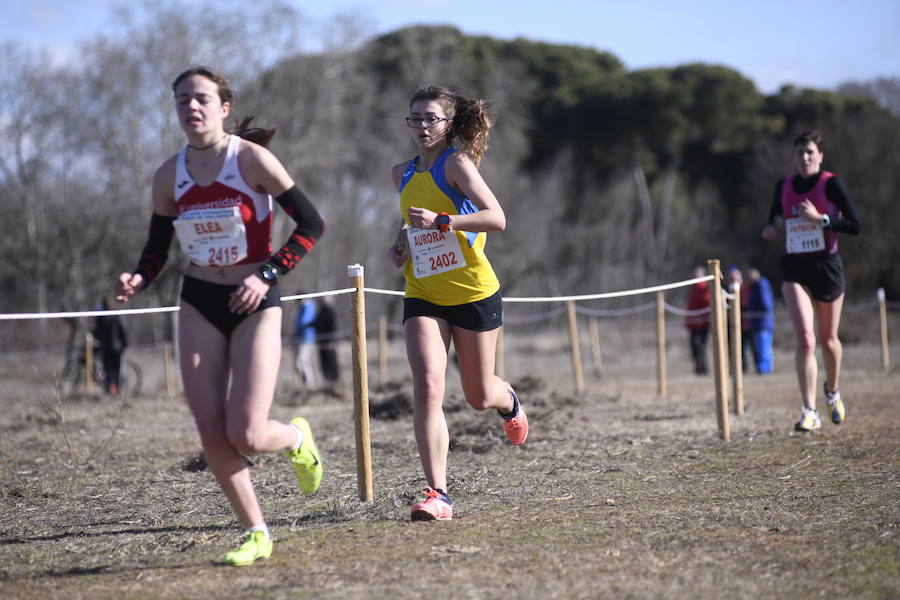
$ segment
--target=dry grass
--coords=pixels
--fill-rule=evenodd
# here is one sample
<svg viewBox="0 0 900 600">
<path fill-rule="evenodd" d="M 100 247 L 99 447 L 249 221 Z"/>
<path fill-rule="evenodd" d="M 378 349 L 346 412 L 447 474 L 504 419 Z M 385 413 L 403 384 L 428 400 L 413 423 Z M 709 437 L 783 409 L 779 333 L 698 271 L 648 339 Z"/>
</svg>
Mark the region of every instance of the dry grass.
<svg viewBox="0 0 900 600">
<path fill-rule="evenodd" d="M 839 427 L 827 423 L 813 435 L 795 434 L 790 428 L 799 413 L 795 381 L 782 355 L 777 375 L 746 377 L 747 415 L 732 418 L 732 442 L 718 441 L 710 380 L 673 374 L 683 357 L 672 358 L 668 399 L 655 398 L 655 382 L 634 354 L 609 356 L 607 376 L 578 397 L 568 392 L 566 356 L 546 345 L 530 343 L 527 352 L 508 345 L 519 361 L 506 367 L 520 387 L 533 429 L 527 445 L 517 449 L 504 443 L 497 416 L 469 411 L 454 388 L 447 403 L 452 439 L 450 486 L 458 516 L 451 522 L 411 523 L 407 511 L 422 483 L 408 411 L 409 382 L 401 377 L 371 390 L 375 503 L 358 502 L 351 402 L 345 394 L 304 394 L 284 382 L 274 409 L 276 419 L 302 414 L 310 418 L 326 461 L 326 477 L 317 495 L 302 497 L 282 456 L 255 457 L 253 476 L 277 544 L 271 560 L 242 570 L 218 565 L 222 553 L 237 542 L 238 525 L 209 473 L 202 468 L 191 418 L 181 400 L 157 395 L 120 401 L 88 397 L 62 398 L 65 437 L 49 380 L 20 369 L 6 373 L 0 408 L 0 580 L 4 598 L 410 598 L 437 595 L 450 598 L 880 598 L 900 597 L 900 424 L 897 397 L 900 373 L 884 374 L 850 362 L 842 386 L 848 399 L 848 421 Z M 847 347 L 848 357 L 872 352 Z"/>
</svg>

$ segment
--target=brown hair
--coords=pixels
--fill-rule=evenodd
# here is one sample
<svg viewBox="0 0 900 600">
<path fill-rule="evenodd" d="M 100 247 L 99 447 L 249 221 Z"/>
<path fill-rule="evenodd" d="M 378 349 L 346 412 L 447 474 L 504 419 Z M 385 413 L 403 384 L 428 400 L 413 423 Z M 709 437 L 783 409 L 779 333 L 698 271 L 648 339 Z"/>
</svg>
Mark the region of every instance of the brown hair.
<svg viewBox="0 0 900 600">
<path fill-rule="evenodd" d="M 817 130 L 802 132 L 794 141 L 794 145 L 795 147 L 806 144 L 810 142 L 814 143 L 818 147 L 819 152 L 823 152 L 822 138 Z"/>
<path fill-rule="evenodd" d="M 488 114 L 486 101 L 479 99 L 472 99 L 459 95 L 447 88 L 429 85 L 425 85 L 414 93 L 410 101 L 410 107 L 419 100 L 434 101 L 443 107 L 448 118 L 452 119 L 451 125 L 447 133 L 447 140 L 448 144 L 457 146 L 478 166 L 489 147 L 487 143 L 490 128 L 493 124 Z"/>
<path fill-rule="evenodd" d="M 196 75 L 203 76 L 217 85 L 219 98 L 222 103 L 233 103 L 234 93 L 227 80 L 222 74 L 207 66 L 194 66 L 179 74 L 172 83 L 173 94 L 177 87 L 184 79 Z M 277 130 L 274 126 L 270 128 L 249 127 L 255 116 L 248 116 L 239 121 L 235 119 L 235 125 L 225 132 L 237 135 L 242 138 L 266 147 L 274 136 Z"/>
</svg>

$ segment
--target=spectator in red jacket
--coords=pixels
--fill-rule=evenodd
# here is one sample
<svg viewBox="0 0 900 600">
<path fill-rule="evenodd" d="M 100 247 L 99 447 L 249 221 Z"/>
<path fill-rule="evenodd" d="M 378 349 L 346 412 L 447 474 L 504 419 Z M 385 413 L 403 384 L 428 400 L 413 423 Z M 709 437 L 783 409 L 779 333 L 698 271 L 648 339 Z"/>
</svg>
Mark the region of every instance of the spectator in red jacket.
<svg viewBox="0 0 900 600">
<path fill-rule="evenodd" d="M 710 306 L 710 292 L 708 282 L 702 281 L 691 286 L 687 302 L 687 309 L 690 313 L 685 316 L 685 326 L 689 331 L 689 336 L 691 353 L 694 364 L 694 373 L 702 375 L 707 373 L 706 352 L 706 342 L 708 335 L 710 320 L 709 310 Z M 694 267 L 694 278 L 704 277 L 706 273 L 705 269 L 699 265 Z"/>
</svg>

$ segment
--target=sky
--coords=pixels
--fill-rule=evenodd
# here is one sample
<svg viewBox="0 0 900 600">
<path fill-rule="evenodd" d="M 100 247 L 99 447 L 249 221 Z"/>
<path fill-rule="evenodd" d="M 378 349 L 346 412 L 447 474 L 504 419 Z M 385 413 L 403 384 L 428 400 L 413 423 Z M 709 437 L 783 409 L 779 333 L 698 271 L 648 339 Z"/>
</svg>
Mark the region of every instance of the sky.
<svg viewBox="0 0 900 600">
<path fill-rule="evenodd" d="M 729 66 L 754 81 L 762 93 L 775 93 L 784 83 L 829 90 L 848 80 L 864 81 L 880 77 L 900 77 L 900 0 L 620 0 L 377 0 L 369 3 L 356 0 L 285 0 L 311 19 L 324 22 L 337 15 L 355 14 L 373 36 L 413 24 L 451 24 L 470 35 L 487 35 L 501 39 L 522 37 L 539 41 L 587 46 L 614 54 L 630 69 L 674 66 L 695 61 Z M 12 41 L 60 54 L 99 33 L 113 33 L 112 6 L 121 0 L 0 0 L 0 42 Z"/>
</svg>

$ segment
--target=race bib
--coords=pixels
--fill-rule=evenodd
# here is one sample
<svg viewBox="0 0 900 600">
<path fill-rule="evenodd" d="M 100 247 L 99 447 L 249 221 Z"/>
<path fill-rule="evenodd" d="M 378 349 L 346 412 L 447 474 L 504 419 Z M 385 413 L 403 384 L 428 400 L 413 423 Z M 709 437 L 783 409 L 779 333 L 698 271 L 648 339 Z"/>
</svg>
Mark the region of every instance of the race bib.
<svg viewBox="0 0 900 600">
<path fill-rule="evenodd" d="M 246 229 L 242 220 L 239 207 L 193 210 L 182 213 L 173 223 L 183 252 L 189 256 L 193 263 L 203 266 L 226 266 L 235 264 L 247 257 Z"/>
<path fill-rule="evenodd" d="M 458 239 L 454 233 L 428 229 L 418 229 L 410 227 L 407 231 L 408 241 L 412 262 L 414 277 L 422 278 L 464 267 L 465 261 Z"/>
<path fill-rule="evenodd" d="M 802 218 L 794 217 L 785 220 L 786 242 L 786 249 L 789 254 L 798 253 L 806 253 L 820 251 L 825 249 L 825 243 L 823 230 L 818 224 L 810 222 Z"/>
</svg>

